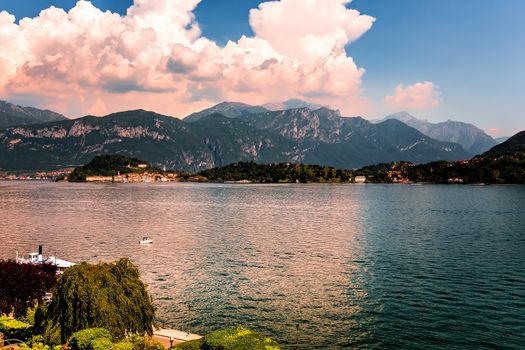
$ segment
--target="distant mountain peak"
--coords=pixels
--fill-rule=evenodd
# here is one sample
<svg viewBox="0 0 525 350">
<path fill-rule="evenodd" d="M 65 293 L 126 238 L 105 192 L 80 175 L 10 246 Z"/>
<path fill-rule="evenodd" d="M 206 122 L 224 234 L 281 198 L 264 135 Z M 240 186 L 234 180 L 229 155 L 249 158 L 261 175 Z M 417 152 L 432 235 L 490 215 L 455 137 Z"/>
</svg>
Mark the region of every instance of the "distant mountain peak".
<svg viewBox="0 0 525 350">
<path fill-rule="evenodd" d="M 474 125 L 462 122 L 449 120 L 439 123 L 432 123 L 426 120 L 419 119 L 407 112 L 403 111 L 387 116 L 382 120 L 393 119 L 397 119 L 426 135 L 440 141 L 460 143 L 470 154 L 481 154 L 498 143 L 483 131 Z"/>
<path fill-rule="evenodd" d="M 271 111 L 278 111 L 283 110 L 294 109 L 307 108 L 311 110 L 316 110 L 321 108 L 325 106 L 311 103 L 303 100 L 297 99 L 288 99 L 288 100 L 280 102 L 268 103 L 263 105 L 263 107 Z"/>
<path fill-rule="evenodd" d="M 66 117 L 58 113 L 48 110 L 44 110 L 32 107 L 25 107 L 11 103 L 6 101 L 0 100 L 0 128 L 23 125 L 30 125 L 43 123 L 63 120 L 67 120 Z"/>
<path fill-rule="evenodd" d="M 396 119 L 406 123 L 407 122 L 411 121 L 416 122 L 429 122 L 425 119 L 421 119 L 414 116 L 408 112 L 406 111 L 401 111 L 396 113 L 395 113 L 388 116 L 383 119 L 383 120 L 392 119 Z"/>
<path fill-rule="evenodd" d="M 195 122 L 207 116 L 215 113 L 219 113 L 228 118 L 237 118 L 249 114 L 266 112 L 269 110 L 260 106 L 253 106 L 248 104 L 237 102 L 222 102 L 218 104 L 206 109 L 199 112 L 193 113 L 183 119 L 187 122 Z"/>
</svg>

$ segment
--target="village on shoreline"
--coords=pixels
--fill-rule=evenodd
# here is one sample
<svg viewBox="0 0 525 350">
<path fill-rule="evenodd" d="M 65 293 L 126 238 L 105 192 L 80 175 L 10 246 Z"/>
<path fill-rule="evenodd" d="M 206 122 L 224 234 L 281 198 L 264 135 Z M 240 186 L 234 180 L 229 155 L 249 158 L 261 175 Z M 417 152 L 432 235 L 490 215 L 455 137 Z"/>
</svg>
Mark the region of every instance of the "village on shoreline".
<svg viewBox="0 0 525 350">
<path fill-rule="evenodd" d="M 241 162 L 198 172 L 185 172 L 161 170 L 141 160 L 124 156 L 109 155 L 97 156 L 89 163 L 81 167 L 31 173 L 0 173 L 0 181 L 26 181 L 37 180 L 41 181 L 130 184 L 146 183 L 173 183 L 180 182 L 236 184 L 287 183 L 320 183 L 361 184 L 365 183 L 408 184 L 525 184 L 525 154 L 501 155 L 493 157 L 480 157 L 452 162 L 440 161 L 417 165 L 409 162 L 395 162 L 368 166 L 358 169 L 347 170 L 326 166 L 286 163 L 260 164 L 253 162 Z"/>
</svg>

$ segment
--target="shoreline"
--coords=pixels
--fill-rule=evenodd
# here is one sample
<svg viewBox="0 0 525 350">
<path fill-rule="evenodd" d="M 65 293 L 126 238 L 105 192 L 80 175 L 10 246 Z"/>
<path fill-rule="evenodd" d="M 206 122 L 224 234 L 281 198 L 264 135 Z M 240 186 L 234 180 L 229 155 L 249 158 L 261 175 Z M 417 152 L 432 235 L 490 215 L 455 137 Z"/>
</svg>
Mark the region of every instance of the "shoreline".
<svg viewBox="0 0 525 350">
<path fill-rule="evenodd" d="M 158 185 L 181 184 L 221 185 L 238 186 L 250 186 L 273 185 L 281 185 L 285 186 L 292 185 L 302 186 L 307 185 L 342 185 L 340 186 L 353 185 L 359 186 L 368 185 L 393 185 L 416 186 L 430 185 L 457 186 L 473 186 L 477 187 L 496 186 L 524 186 L 524 184 L 516 183 L 450 183 L 428 182 L 368 182 L 364 183 L 346 182 L 309 182 L 305 183 L 283 182 L 225 182 L 207 181 L 200 182 L 194 181 L 179 181 L 163 182 L 159 181 L 153 182 L 131 182 L 127 183 L 121 182 L 99 182 L 95 181 L 86 182 L 56 181 L 52 179 L 0 179 L 0 183 L 56 183 L 79 184 L 112 185 Z"/>
</svg>

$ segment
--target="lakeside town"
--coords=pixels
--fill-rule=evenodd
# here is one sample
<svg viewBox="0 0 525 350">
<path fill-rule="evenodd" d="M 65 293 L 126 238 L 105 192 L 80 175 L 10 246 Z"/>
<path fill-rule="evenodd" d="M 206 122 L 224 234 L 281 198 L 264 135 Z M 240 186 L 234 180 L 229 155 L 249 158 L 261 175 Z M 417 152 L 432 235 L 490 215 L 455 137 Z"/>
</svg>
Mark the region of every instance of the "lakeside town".
<svg viewBox="0 0 525 350">
<path fill-rule="evenodd" d="M 397 162 L 380 164 L 349 170 L 325 166 L 287 163 L 260 164 L 253 162 L 240 162 L 198 172 L 182 172 L 161 170 L 143 161 L 131 157 L 112 155 L 97 156 L 89 163 L 81 167 L 31 173 L 10 174 L 5 172 L 0 174 L 0 181 L 58 181 L 97 183 L 160 183 L 183 182 L 208 182 L 234 184 L 267 183 L 381 183 L 403 184 L 424 183 L 455 184 L 516 184 L 525 183 L 525 175 L 524 171 L 525 153 L 515 153 L 486 157 L 479 157 L 451 162 L 439 161 L 423 164 L 416 164 L 409 162 Z"/>
</svg>

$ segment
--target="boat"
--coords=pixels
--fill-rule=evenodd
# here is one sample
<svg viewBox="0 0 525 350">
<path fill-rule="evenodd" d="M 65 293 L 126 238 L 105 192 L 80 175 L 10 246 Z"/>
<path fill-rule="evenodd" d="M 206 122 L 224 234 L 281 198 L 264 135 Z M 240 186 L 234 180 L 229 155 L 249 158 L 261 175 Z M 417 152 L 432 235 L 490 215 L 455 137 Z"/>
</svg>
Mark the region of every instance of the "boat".
<svg viewBox="0 0 525 350">
<path fill-rule="evenodd" d="M 19 263 L 30 264 L 49 264 L 56 267 L 56 274 L 59 275 L 63 273 L 66 269 L 77 264 L 71 262 L 58 258 L 55 256 L 51 256 L 45 257 L 43 254 L 43 246 L 39 244 L 39 248 L 38 252 L 31 253 L 26 257 L 20 257 L 17 250 L 15 261 Z"/>
<path fill-rule="evenodd" d="M 143 239 L 139 241 L 139 244 L 152 244 L 154 241 L 149 237 L 146 236 L 142 238 Z"/>
</svg>

